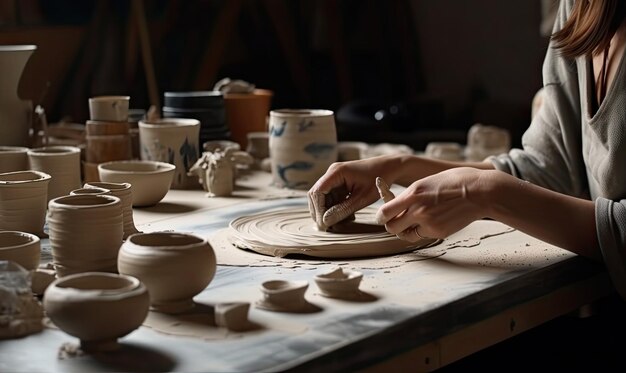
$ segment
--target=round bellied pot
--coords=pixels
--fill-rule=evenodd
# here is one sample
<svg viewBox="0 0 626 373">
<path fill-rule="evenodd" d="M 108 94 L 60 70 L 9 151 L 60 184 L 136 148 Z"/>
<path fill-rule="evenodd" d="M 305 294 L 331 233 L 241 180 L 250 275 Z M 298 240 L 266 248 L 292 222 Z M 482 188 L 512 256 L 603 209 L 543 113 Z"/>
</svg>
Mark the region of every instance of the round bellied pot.
<svg viewBox="0 0 626 373">
<path fill-rule="evenodd" d="M 106 351 L 118 348 L 117 339 L 128 334 L 140 326 L 147 316 L 149 305 L 149 296 L 147 288 L 137 279 L 131 276 L 108 273 L 88 272 L 68 276 L 55 280 L 45 291 L 43 301 L 45 311 L 54 324 L 65 332 L 80 339 L 82 350 L 87 352 Z"/>
<path fill-rule="evenodd" d="M 178 313 L 183 312 L 193 307 L 192 298 L 203 290 L 210 282 L 214 276 L 216 269 L 216 260 L 214 252 L 209 243 L 204 239 L 194 235 L 168 232 L 156 232 L 152 233 L 138 233 L 130 236 L 121 247 L 118 258 L 118 268 L 120 273 L 131 275 L 140 279 L 149 288 L 152 310 L 167 313 Z"/>
</svg>

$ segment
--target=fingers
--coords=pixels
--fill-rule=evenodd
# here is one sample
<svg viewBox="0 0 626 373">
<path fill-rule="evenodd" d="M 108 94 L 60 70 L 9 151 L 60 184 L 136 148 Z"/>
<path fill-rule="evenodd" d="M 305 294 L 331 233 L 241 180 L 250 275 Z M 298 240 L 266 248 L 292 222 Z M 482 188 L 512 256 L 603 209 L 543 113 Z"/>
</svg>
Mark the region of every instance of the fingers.
<svg viewBox="0 0 626 373">
<path fill-rule="evenodd" d="M 362 198 L 353 195 L 349 198 L 345 199 L 341 202 L 328 208 L 328 210 L 324 214 L 322 220 L 324 225 L 328 227 L 333 225 L 348 218 L 352 215 L 357 211 L 363 208 L 368 205 Z"/>
</svg>

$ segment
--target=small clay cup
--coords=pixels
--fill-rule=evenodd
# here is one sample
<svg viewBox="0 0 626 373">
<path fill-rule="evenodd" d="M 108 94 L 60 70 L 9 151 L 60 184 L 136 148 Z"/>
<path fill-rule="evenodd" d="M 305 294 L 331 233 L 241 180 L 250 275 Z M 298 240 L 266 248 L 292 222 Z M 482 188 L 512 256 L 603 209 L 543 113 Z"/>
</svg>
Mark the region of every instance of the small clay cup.
<svg viewBox="0 0 626 373">
<path fill-rule="evenodd" d="M 263 298 L 261 302 L 256 305 L 262 308 L 279 311 L 296 311 L 305 307 L 308 305 L 304 295 L 308 287 L 308 281 L 298 281 L 270 280 L 262 283 L 261 290 L 263 294 Z"/>
<path fill-rule="evenodd" d="M 107 121 L 124 122 L 128 121 L 129 104 L 130 98 L 129 96 L 98 96 L 96 97 L 89 98 L 89 108 L 91 120 L 98 121 Z"/>
<path fill-rule="evenodd" d="M 15 231 L 0 231 L 0 260 L 12 261 L 20 265 L 27 270 L 33 270 L 38 267 L 40 259 L 40 239 L 35 235 L 30 233 Z"/>
<path fill-rule="evenodd" d="M 45 311 L 54 324 L 65 332 L 80 339 L 82 351 L 89 352 L 116 350 L 119 346 L 116 339 L 123 337 L 139 327 L 147 316 L 149 304 L 149 297 L 147 289 L 139 280 L 131 276 L 108 273 L 88 272 L 67 276 L 56 280 L 45 290 L 43 302 Z"/>
<path fill-rule="evenodd" d="M 30 170 L 5 173 L 0 174 L 0 230 L 19 231 L 32 233 L 42 237 L 45 236 L 43 229 L 46 213 L 46 206 L 48 198 L 48 186 L 51 179 L 50 175 L 43 172 L 33 171 Z"/>
<path fill-rule="evenodd" d="M 320 290 L 322 295 L 333 298 L 342 298 L 351 296 L 359 293 L 359 285 L 362 279 L 363 275 L 361 272 L 355 271 L 343 270 L 340 266 L 328 272 L 320 274 L 315 277 L 315 281 Z"/>
</svg>

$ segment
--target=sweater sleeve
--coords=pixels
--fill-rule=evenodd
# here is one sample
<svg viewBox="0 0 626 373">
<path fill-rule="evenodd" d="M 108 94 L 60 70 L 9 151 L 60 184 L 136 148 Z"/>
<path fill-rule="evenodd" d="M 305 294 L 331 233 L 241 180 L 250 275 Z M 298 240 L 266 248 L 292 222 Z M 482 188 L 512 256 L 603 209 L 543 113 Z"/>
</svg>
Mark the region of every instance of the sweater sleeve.
<svg viewBox="0 0 626 373">
<path fill-rule="evenodd" d="M 618 202 L 603 198 L 597 198 L 595 202 L 595 210 L 598 239 L 605 264 L 608 270 L 614 285 L 622 298 L 626 299 L 626 200 L 622 200 Z"/>
<path fill-rule="evenodd" d="M 543 91 L 543 104 L 536 115 L 522 138 L 523 149 L 512 149 L 508 154 L 487 158 L 496 169 L 509 173 L 517 177 L 558 192 L 581 197 L 587 194 L 587 183 L 584 162 L 582 156 L 580 95 L 579 91 L 578 72 L 575 60 L 563 58 L 550 43 L 543 65 L 544 86 Z M 572 1 L 561 1 L 554 29 L 559 29 L 564 24 L 571 9 Z"/>
</svg>

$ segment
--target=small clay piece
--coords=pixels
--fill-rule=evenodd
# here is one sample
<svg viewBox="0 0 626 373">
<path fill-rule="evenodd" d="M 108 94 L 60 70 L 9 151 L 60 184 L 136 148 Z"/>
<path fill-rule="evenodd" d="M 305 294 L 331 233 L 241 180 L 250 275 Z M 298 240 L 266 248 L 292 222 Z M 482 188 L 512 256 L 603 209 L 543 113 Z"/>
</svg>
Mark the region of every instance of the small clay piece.
<svg viewBox="0 0 626 373">
<path fill-rule="evenodd" d="M 31 289 L 34 294 L 39 296 L 43 295 L 48 286 L 56 279 L 56 272 L 52 269 L 38 268 L 31 272 Z"/>
<path fill-rule="evenodd" d="M 119 272 L 137 277 L 149 288 L 152 309 L 159 312 L 170 313 L 181 313 L 193 308 L 194 304 L 192 298 L 206 288 L 214 276 L 216 269 L 216 259 L 213 249 L 205 239 L 192 235 L 179 233 L 162 232 L 138 233 L 130 236 L 122 245 L 119 252 L 118 263 Z"/>
<path fill-rule="evenodd" d="M 234 188 L 234 182 L 237 165 L 246 166 L 250 165 L 253 161 L 252 157 L 245 152 L 236 150 L 232 147 L 223 151 L 219 150 L 212 152 L 205 152 L 190 170 L 189 174 L 198 176 L 199 180 L 203 187 L 210 197 L 215 197 L 230 196 Z"/>
<path fill-rule="evenodd" d="M 27 270 L 33 270 L 38 267 L 40 259 L 40 239 L 35 235 L 30 233 L 15 231 L 0 231 L 0 260 L 12 261 L 18 264 Z"/>
<path fill-rule="evenodd" d="M 306 300 L 304 295 L 309 285 L 307 281 L 295 281 L 274 280 L 262 282 L 261 290 L 263 294 L 263 298 L 255 304 L 259 308 L 271 311 L 284 312 L 299 312 L 306 311 L 310 308 L 310 304 Z"/>
<path fill-rule="evenodd" d="M 52 322 L 63 331 L 80 339 L 82 351 L 88 352 L 109 351 L 119 348 L 117 339 L 128 334 L 140 326 L 147 316 L 149 304 L 149 297 L 147 288 L 137 279 L 131 276 L 108 273 L 88 272 L 68 276 L 55 280 L 45 292 L 43 301 L 45 310 Z"/>
<path fill-rule="evenodd" d="M 251 324 L 248 318 L 248 314 L 250 306 L 250 303 L 246 302 L 236 302 L 232 303 L 219 303 L 215 305 L 215 322 L 217 326 L 225 327 L 230 330 L 235 331 L 244 331 L 251 328 Z"/>
<path fill-rule="evenodd" d="M 384 203 L 386 203 L 390 201 L 395 198 L 395 195 L 390 191 L 390 187 L 389 186 L 382 178 L 378 177 L 377 176 L 375 183 L 380 196 Z"/>
<path fill-rule="evenodd" d="M 70 191 L 80 188 L 81 182 L 81 166 L 80 155 L 81 151 L 78 147 L 68 146 L 50 146 L 28 150 L 28 155 L 30 167 L 33 170 L 44 172 L 50 175 L 51 179 L 48 188 L 48 201 L 56 197 L 68 195 Z"/>
<path fill-rule="evenodd" d="M 479 124 L 475 124 L 468 130 L 467 145 L 465 149 L 465 156 L 468 161 L 482 161 L 488 157 L 488 156 L 497 155 L 508 152 L 511 146 L 511 137 L 508 130 L 494 126 L 490 126 Z"/>
<path fill-rule="evenodd" d="M 228 149 L 232 148 L 237 151 L 241 150 L 240 144 L 236 142 L 228 140 L 210 140 L 203 143 L 203 151 L 212 153 L 218 151 L 225 151 Z"/>
<path fill-rule="evenodd" d="M 330 271 L 317 275 L 315 281 L 321 291 L 321 295 L 333 298 L 341 298 L 350 299 L 359 295 L 359 285 L 362 279 L 363 275 L 361 272 L 355 271 L 345 271 L 340 266 Z"/>
<path fill-rule="evenodd" d="M 425 152 L 425 156 L 431 158 L 449 161 L 460 161 L 464 160 L 463 148 L 460 143 L 450 142 L 430 142 L 426 147 Z"/>
<path fill-rule="evenodd" d="M 31 292 L 30 277 L 29 272 L 17 264 L 11 261 L 0 261 L 0 339 L 15 338 L 34 333 L 40 332 L 43 328 L 42 320 L 43 316 L 43 310 L 40 304 Z"/>
</svg>

